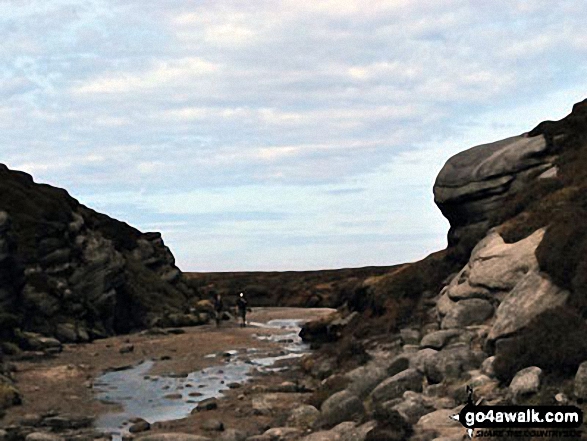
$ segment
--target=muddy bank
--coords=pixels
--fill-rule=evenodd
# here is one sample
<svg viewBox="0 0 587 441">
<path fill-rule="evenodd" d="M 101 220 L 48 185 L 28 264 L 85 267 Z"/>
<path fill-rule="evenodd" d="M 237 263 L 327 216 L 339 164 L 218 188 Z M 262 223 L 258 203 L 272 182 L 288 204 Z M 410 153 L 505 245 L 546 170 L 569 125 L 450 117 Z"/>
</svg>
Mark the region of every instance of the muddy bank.
<svg viewBox="0 0 587 441">
<path fill-rule="evenodd" d="M 329 309 L 259 308 L 249 315 L 253 326 L 239 328 L 236 322 L 224 322 L 220 328 L 211 325 L 168 331 L 161 334 L 152 331 L 128 336 L 108 338 L 89 344 L 66 345 L 62 353 L 54 357 L 13 361 L 16 369 L 15 377 L 22 393 L 23 404 L 11 409 L 1 421 L 3 427 L 17 425 L 32 416 L 53 415 L 91 416 L 103 428 L 109 425 L 107 417 L 123 410 L 120 399 L 128 391 L 122 390 L 117 394 L 112 388 L 113 380 L 124 372 L 132 372 L 137 383 L 133 386 L 142 392 L 150 385 L 169 392 L 170 399 L 188 406 L 177 412 L 170 412 L 175 417 L 186 416 L 202 397 L 214 396 L 222 389 L 227 397 L 221 407 L 211 413 L 226 413 L 226 425 L 241 411 L 229 415 L 229 408 L 239 409 L 245 400 L 243 396 L 246 389 L 254 387 L 259 380 L 265 385 L 282 383 L 288 374 L 284 372 L 276 372 L 268 366 L 277 358 L 285 358 L 279 363 L 287 365 L 287 359 L 294 355 L 296 343 L 288 320 L 295 319 L 303 321 L 329 313 Z M 197 414 L 184 421 L 158 424 L 165 427 L 189 425 L 191 434 L 199 432 L 200 418 Z M 255 415 L 259 421 L 249 421 L 245 424 L 267 424 L 267 415 Z M 158 421 L 156 415 L 140 415 L 147 420 Z M 121 423 L 115 418 L 114 423 Z"/>
</svg>

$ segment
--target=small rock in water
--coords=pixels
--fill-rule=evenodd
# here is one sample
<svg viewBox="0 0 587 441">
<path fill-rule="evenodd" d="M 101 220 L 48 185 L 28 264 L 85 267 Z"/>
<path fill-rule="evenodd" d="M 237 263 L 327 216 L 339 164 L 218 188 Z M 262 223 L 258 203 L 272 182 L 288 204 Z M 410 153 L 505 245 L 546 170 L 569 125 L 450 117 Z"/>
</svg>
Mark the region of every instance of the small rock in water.
<svg viewBox="0 0 587 441">
<path fill-rule="evenodd" d="M 132 433 L 140 433 L 149 430 L 151 426 L 148 422 L 144 420 L 141 420 L 136 422 L 129 428 L 129 432 Z"/>
<path fill-rule="evenodd" d="M 176 394 L 169 394 L 164 396 L 163 398 L 171 400 L 177 400 L 182 398 L 182 395 L 178 393 L 174 393 Z"/>
<path fill-rule="evenodd" d="M 236 389 L 241 387 L 241 385 L 240 383 L 232 382 L 227 385 L 229 389 Z"/>
<path fill-rule="evenodd" d="M 189 396 L 192 397 L 198 397 L 203 395 L 202 393 L 196 392 L 193 392 L 189 393 Z"/>
<path fill-rule="evenodd" d="M 198 403 L 198 405 L 192 412 L 192 413 L 200 411 L 211 410 L 215 409 L 218 407 L 217 400 L 214 398 L 209 398 Z"/>
</svg>

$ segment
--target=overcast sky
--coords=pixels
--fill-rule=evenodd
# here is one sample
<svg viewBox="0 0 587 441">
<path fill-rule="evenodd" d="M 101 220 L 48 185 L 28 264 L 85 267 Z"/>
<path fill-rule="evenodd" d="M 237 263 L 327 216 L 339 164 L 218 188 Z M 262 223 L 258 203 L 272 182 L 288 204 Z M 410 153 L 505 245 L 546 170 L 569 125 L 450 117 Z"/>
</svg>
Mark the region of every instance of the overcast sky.
<svg viewBox="0 0 587 441">
<path fill-rule="evenodd" d="M 32 173 L 36 180 L 65 188 L 82 203 L 147 231 L 161 231 L 183 270 L 202 271 L 312 269 L 391 264 L 419 259 L 445 246 L 448 226 L 433 202 L 432 184 L 447 158 L 466 148 L 528 131 L 543 119 L 559 119 L 570 111 L 572 104 L 586 97 L 587 2 L 582 1 L 346 0 L 167 0 L 0 0 L 0 163 Z"/>
</svg>

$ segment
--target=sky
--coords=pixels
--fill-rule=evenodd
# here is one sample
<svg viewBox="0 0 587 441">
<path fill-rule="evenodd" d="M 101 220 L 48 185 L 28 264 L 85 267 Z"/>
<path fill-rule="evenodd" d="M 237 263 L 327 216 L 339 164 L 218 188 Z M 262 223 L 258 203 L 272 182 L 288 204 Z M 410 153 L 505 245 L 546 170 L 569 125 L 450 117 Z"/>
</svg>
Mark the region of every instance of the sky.
<svg viewBox="0 0 587 441">
<path fill-rule="evenodd" d="M 0 0 L 0 162 L 32 174 L 37 181 L 65 188 L 80 202 L 146 231 L 160 231 L 183 271 L 301 270 L 386 265 L 416 260 L 445 247 L 448 224 L 433 202 L 432 185 L 447 158 L 470 147 L 529 131 L 542 120 L 563 118 L 575 103 L 586 98 L 587 1 L 564 1 L 386 0 Z"/>
</svg>

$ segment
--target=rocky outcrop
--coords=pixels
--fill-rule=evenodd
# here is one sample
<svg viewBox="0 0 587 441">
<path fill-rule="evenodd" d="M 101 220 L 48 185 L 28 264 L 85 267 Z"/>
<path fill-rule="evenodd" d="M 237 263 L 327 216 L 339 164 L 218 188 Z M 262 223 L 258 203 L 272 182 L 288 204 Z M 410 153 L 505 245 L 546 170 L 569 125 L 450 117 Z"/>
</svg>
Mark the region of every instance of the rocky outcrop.
<svg viewBox="0 0 587 441">
<path fill-rule="evenodd" d="M 507 198 L 525 188 L 546 172 L 554 169 L 554 157 L 544 136 L 540 135 L 531 138 L 527 133 L 492 143 L 473 147 L 450 158 L 440 172 L 434 185 L 434 197 L 436 203 L 451 225 L 449 236 L 449 245 L 454 245 L 463 239 L 472 242 L 480 239 L 490 227 L 495 225 L 495 214 Z"/>
<path fill-rule="evenodd" d="M 170 251 L 165 245 L 159 233 L 143 233 L 128 225 L 85 207 L 61 189 L 37 183 L 27 174 L 10 170 L 2 164 L 0 170 L 0 334 L 0 339 L 14 339 L 24 347 L 39 346 L 43 338 L 54 337 L 61 342 L 81 342 L 150 325 L 165 319 L 171 314 L 186 313 L 193 294 L 185 283 Z"/>
</svg>

